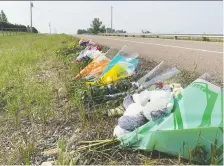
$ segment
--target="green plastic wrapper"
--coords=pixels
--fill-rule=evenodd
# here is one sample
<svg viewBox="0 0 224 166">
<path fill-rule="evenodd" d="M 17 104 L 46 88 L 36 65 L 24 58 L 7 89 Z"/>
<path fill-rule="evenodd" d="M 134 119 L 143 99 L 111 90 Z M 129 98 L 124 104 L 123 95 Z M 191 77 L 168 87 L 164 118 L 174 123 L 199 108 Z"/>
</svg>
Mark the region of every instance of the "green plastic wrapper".
<svg viewBox="0 0 224 166">
<path fill-rule="evenodd" d="M 174 156 L 180 156 L 186 159 L 200 163 L 214 163 L 223 164 L 223 102 L 224 104 L 223 95 L 223 89 L 201 79 L 197 79 L 181 92 L 175 100 L 174 107 L 171 114 L 156 121 L 150 121 L 132 132 L 121 136 L 120 139 L 122 148 L 126 148 L 139 149 L 147 151 L 151 151 L 156 150 Z"/>
</svg>

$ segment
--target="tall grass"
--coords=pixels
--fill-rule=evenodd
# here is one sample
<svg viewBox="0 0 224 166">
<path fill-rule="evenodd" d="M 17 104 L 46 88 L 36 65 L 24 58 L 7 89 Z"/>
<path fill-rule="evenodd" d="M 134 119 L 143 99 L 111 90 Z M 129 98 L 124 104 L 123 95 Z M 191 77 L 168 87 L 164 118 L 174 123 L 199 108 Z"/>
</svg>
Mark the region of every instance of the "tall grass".
<svg viewBox="0 0 224 166">
<path fill-rule="evenodd" d="M 9 117 L 14 118 L 16 126 L 20 123 L 20 119 L 26 117 L 32 119 L 39 120 L 42 122 L 46 122 L 48 117 L 52 114 L 51 105 L 51 100 L 53 97 L 52 90 L 52 86 L 47 82 L 39 83 L 38 78 L 36 72 L 47 59 L 51 56 L 55 56 L 54 53 L 55 50 L 62 45 L 61 41 L 65 40 L 68 36 L 55 36 L 33 35 L 18 35 L 20 36 L 0 37 L 0 46 L 1 50 L 0 59 L 0 91 L 5 88 L 9 89 L 3 99 L 7 101 L 7 107 L 6 111 Z"/>
<path fill-rule="evenodd" d="M 74 43 L 76 42 L 73 37 L 65 35 L 51 35 L 29 34 L 23 34 L 25 35 L 7 36 L 0 37 L 0 124 L 1 122 L 0 133 L 1 136 L 0 141 L 0 164 L 31 164 L 30 161 L 34 153 L 38 153 L 35 146 L 39 132 L 32 127 L 38 124 L 46 124 L 53 121 L 61 109 L 60 103 L 67 92 L 65 87 L 68 82 L 71 73 L 66 73 L 61 69 L 66 67 L 63 61 L 57 57 L 55 51 L 63 47 L 67 47 L 68 43 Z M 10 145 L 7 145 L 5 141 L 10 137 Z M 27 125 L 21 124 L 23 123 L 27 123 Z M 27 136 L 27 138 L 23 138 L 23 136 Z M 65 118 L 70 116 L 68 114 Z"/>
</svg>

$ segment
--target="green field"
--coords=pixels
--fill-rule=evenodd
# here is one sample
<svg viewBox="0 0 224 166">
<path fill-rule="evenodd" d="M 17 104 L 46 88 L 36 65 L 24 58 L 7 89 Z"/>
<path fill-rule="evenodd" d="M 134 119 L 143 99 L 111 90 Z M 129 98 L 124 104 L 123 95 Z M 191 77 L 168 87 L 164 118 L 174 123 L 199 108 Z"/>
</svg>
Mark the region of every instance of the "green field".
<svg viewBox="0 0 224 166">
<path fill-rule="evenodd" d="M 53 35 L 27 34 L 25 35 L 5 36 L 0 38 L 0 125 L 0 165 L 23 164 L 40 164 L 45 161 L 54 161 L 54 163 L 62 165 L 69 164 L 114 164 L 118 165 L 125 164 L 173 164 L 186 163 L 180 158 L 168 156 L 157 152 L 127 151 L 119 149 L 119 144 L 116 143 L 109 147 L 101 147 L 101 149 L 94 149 L 82 151 L 74 151 L 74 146 L 76 146 L 77 140 L 89 140 L 87 141 L 111 139 L 114 127 L 117 122 L 116 118 L 103 116 L 104 107 L 100 108 L 93 108 L 91 117 L 86 116 L 86 112 L 77 91 L 85 88 L 83 81 L 74 81 L 73 77 L 79 72 L 83 64 L 72 64 L 71 60 L 78 55 L 81 49 L 78 45 L 78 39 L 67 35 Z M 76 43 L 76 48 L 71 54 L 62 56 L 57 56 L 56 51 L 66 47 L 74 46 Z M 182 73 L 182 81 L 188 80 L 187 85 L 198 76 L 185 73 Z M 46 156 L 43 152 L 52 148 L 51 155 Z"/>
</svg>

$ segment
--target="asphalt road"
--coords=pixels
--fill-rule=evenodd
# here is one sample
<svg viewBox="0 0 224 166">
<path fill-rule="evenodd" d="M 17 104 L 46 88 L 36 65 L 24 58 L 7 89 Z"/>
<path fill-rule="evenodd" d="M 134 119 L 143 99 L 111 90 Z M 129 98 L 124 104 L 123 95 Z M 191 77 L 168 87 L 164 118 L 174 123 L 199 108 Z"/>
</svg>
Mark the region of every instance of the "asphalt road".
<svg viewBox="0 0 224 166">
<path fill-rule="evenodd" d="M 102 36 L 93 36 L 87 35 L 85 36 L 81 35 L 77 35 L 78 38 L 82 37 L 88 39 L 92 39 L 94 42 L 105 45 L 115 48 L 122 48 L 122 46 L 127 45 L 129 51 L 138 52 L 140 56 L 154 60 L 159 62 L 163 60 L 169 65 L 174 65 L 179 68 L 188 70 L 193 71 L 196 67 L 196 71 L 202 74 L 206 72 L 210 74 L 219 80 L 223 82 L 223 73 L 223 43 L 219 42 L 209 42 L 197 41 L 183 40 L 161 39 L 146 38 L 126 37 Z"/>
</svg>

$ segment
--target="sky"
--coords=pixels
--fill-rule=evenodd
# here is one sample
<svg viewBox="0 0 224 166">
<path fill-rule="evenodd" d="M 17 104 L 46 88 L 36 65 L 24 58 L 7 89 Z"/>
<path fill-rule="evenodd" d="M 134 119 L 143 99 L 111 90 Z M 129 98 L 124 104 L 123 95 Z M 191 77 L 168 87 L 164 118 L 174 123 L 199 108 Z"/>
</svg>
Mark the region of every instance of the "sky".
<svg viewBox="0 0 224 166">
<path fill-rule="evenodd" d="M 54 33 L 59 33 L 76 34 L 78 29 L 86 29 L 90 27 L 91 21 L 95 18 L 99 18 L 106 27 L 110 27 L 111 17 L 110 12 L 111 6 L 113 6 L 113 29 L 121 29 L 125 30 L 129 33 L 141 33 L 142 30 L 148 30 L 153 33 L 173 33 L 196 34 L 206 33 L 211 34 L 223 34 L 223 1 L 217 1 L 173 1 L 127 1 L 33 1 L 33 26 L 42 33 L 50 33 L 49 21 L 51 25 L 51 31 Z M 0 10 L 3 10 L 7 16 L 10 23 L 14 23 L 26 25 L 30 25 L 30 1 L 0 1 Z"/>
</svg>

